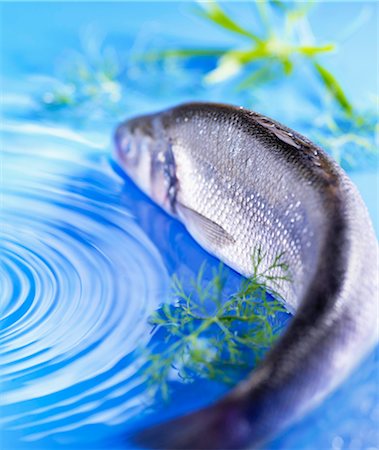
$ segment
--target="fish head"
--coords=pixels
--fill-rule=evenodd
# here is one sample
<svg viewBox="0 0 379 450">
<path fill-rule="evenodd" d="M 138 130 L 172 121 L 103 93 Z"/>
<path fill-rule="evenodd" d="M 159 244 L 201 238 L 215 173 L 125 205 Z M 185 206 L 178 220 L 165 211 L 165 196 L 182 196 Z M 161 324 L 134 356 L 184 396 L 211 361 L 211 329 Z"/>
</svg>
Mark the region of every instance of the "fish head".
<svg viewBox="0 0 379 450">
<path fill-rule="evenodd" d="M 154 115 L 148 115 L 129 120 L 119 125 L 115 133 L 115 151 L 117 161 L 121 167 L 139 188 L 170 214 L 175 215 L 175 200 L 177 187 L 177 183 L 174 160 L 171 145 L 169 140 L 166 136 L 162 134 L 162 128 Z"/>
</svg>

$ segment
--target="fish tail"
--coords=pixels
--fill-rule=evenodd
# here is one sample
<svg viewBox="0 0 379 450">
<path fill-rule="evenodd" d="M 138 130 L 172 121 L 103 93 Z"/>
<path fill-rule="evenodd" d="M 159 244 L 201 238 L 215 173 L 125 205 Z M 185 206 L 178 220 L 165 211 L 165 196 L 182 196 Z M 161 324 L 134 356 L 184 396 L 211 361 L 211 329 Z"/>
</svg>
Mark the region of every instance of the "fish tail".
<svg viewBox="0 0 379 450">
<path fill-rule="evenodd" d="M 238 449 L 262 444 L 319 404 L 351 371 L 374 346 L 377 341 L 378 312 L 378 245 L 372 227 L 366 225 L 366 236 L 363 240 L 360 231 L 368 218 L 367 211 L 351 189 L 347 198 L 348 214 L 344 210 L 337 196 L 334 200 L 334 207 L 329 214 L 330 223 L 324 241 L 315 276 L 309 286 L 302 302 L 286 331 L 262 362 L 246 380 L 238 385 L 223 399 L 209 407 L 148 429 L 139 434 L 135 442 L 145 447 L 159 449 Z"/>
</svg>

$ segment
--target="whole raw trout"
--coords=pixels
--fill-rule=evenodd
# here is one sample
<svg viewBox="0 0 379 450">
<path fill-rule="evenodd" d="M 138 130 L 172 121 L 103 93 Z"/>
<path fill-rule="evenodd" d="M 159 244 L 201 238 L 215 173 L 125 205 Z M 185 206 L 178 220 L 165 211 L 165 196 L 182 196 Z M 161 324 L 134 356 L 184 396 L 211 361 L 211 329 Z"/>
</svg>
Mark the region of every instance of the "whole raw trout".
<svg viewBox="0 0 379 450">
<path fill-rule="evenodd" d="M 145 431 L 138 436 L 144 446 L 156 448 L 189 449 L 234 449 L 261 444 L 318 403 L 342 381 L 378 340 L 378 245 L 367 210 L 357 190 L 340 167 L 318 147 L 303 136 L 273 120 L 242 108 L 218 104 L 196 103 L 182 105 L 166 111 L 129 120 L 118 127 L 115 137 L 118 162 L 134 181 L 165 210 L 181 220 L 195 239 L 207 250 L 243 275 L 251 275 L 253 251 L 259 245 L 267 254 L 268 263 L 279 253 L 284 252 L 291 271 L 292 281 L 281 285 L 281 293 L 289 310 L 296 314 L 280 339 L 250 376 L 214 405 Z"/>
</svg>

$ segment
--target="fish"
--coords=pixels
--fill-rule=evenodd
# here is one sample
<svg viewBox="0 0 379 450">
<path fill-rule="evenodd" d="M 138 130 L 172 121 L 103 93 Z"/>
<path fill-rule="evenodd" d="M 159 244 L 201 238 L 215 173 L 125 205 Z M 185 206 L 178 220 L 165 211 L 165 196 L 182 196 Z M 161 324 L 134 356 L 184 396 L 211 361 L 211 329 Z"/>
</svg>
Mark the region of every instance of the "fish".
<svg viewBox="0 0 379 450">
<path fill-rule="evenodd" d="M 366 207 L 357 189 L 339 165 L 318 146 L 297 132 L 265 116 L 242 107 L 204 102 L 183 104 L 166 110 L 129 119 L 119 125 L 114 133 L 116 161 L 140 188 L 169 214 L 180 220 L 198 243 L 210 253 L 244 276 L 252 275 L 251 255 L 258 246 L 266 253 L 268 262 L 278 254 L 284 254 L 291 272 L 291 280 L 274 287 L 293 316 L 288 327 L 256 368 L 224 397 L 207 407 L 140 431 L 134 439 L 142 447 L 165 449 L 229 449 L 258 448 L 320 404 L 351 372 L 376 345 L 379 337 L 378 332 L 378 242 Z"/>
</svg>

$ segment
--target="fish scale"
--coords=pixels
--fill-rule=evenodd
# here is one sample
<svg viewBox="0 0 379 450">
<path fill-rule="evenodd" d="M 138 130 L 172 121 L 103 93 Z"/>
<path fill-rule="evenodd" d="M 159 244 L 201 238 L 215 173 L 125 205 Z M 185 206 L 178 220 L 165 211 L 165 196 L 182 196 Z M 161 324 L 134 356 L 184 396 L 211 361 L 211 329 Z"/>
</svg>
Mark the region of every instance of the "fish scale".
<svg viewBox="0 0 379 450">
<path fill-rule="evenodd" d="M 300 134 L 271 119 L 246 109 L 226 105 L 192 102 L 158 113 L 132 119 L 118 126 L 115 137 L 117 157 L 120 165 L 139 186 L 169 213 L 181 220 L 196 240 L 208 251 L 244 275 L 252 274 L 252 254 L 258 246 L 267 254 L 267 264 L 279 253 L 284 252 L 291 274 L 291 282 L 273 286 L 284 297 L 286 307 L 295 314 L 290 325 L 257 368 L 225 397 L 211 406 L 141 432 L 135 441 L 154 448 L 197 449 L 234 449 L 260 446 L 322 401 L 351 371 L 378 341 L 378 243 L 366 208 L 357 190 L 340 167 L 321 149 Z M 167 181 L 165 164 L 170 166 L 173 177 Z M 175 195 L 170 197 L 168 188 L 174 186 Z"/>
<path fill-rule="evenodd" d="M 268 237 L 266 225 L 264 234 L 258 231 L 257 224 L 262 226 L 269 213 L 263 210 L 265 205 L 269 205 L 267 198 L 272 197 L 271 191 L 256 194 L 252 202 L 247 202 L 253 187 L 251 174 L 257 175 L 251 168 L 257 165 L 256 158 L 250 158 L 251 150 L 244 145 L 245 136 L 241 130 L 232 133 L 232 128 L 235 124 L 235 120 L 225 127 L 206 114 L 205 118 L 196 116 L 194 120 L 177 120 L 171 137 L 176 159 L 177 172 L 181 181 L 181 185 L 185 185 L 186 189 L 179 190 L 178 200 L 218 223 L 223 223 L 225 229 L 236 239 L 236 244 L 223 250 L 214 245 L 206 248 L 241 273 L 247 275 L 251 274 L 252 266 L 251 257 L 255 246 L 259 245 L 275 252 L 284 251 L 292 267 L 301 279 L 301 266 L 299 262 L 300 242 L 308 240 L 306 236 L 300 236 L 300 226 L 295 230 L 295 221 L 302 221 L 301 213 L 297 212 L 302 202 L 290 203 L 284 207 L 292 210 L 288 221 L 284 212 L 271 229 L 272 233 L 280 238 L 280 248 L 267 245 L 275 236 Z M 193 155 L 197 163 L 195 168 L 183 140 L 193 141 L 193 148 L 197 149 L 194 128 L 204 129 L 204 120 L 209 121 L 208 132 L 222 138 L 218 144 L 207 148 L 207 151 L 199 152 Z M 257 186 L 263 179 L 268 191 L 271 185 L 269 176 L 273 169 L 262 170 L 256 180 Z M 288 192 L 289 177 L 280 176 L 281 182 L 277 189 L 281 196 L 284 189 Z M 297 234 L 294 238 L 283 244 L 285 230 L 288 235 Z M 193 127 L 185 133 L 182 129 L 182 125 Z M 231 201 L 229 207 L 224 207 L 226 198 Z M 299 289 L 300 281 L 294 285 Z M 289 292 L 282 292 L 288 298 Z M 228 140 L 232 134 L 232 144 Z M 213 204 L 219 205 L 214 209 Z M 220 187 L 214 190 L 215 185 Z M 267 206 L 266 209 L 274 209 Z M 292 297 L 298 298 L 297 294 Z"/>
</svg>

